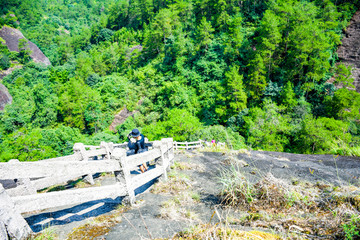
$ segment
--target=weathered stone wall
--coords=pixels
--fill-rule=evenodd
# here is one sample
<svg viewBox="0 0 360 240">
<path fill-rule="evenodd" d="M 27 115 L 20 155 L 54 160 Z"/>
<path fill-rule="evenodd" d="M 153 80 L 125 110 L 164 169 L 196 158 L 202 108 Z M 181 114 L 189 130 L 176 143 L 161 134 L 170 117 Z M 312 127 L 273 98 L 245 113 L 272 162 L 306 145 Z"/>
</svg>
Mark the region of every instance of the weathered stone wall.
<svg viewBox="0 0 360 240">
<path fill-rule="evenodd" d="M 12 28 L 5 26 L 0 30 L 0 37 L 4 39 L 9 50 L 11 51 L 15 51 L 19 52 L 19 47 L 18 47 L 20 38 L 21 39 L 26 39 L 21 32 L 17 29 Z M 38 63 L 42 63 L 46 65 L 51 65 L 50 61 L 36 45 L 30 41 L 28 41 L 28 49 L 31 50 L 31 57 L 33 61 Z"/>
<path fill-rule="evenodd" d="M 0 83 L 0 111 L 4 110 L 5 105 L 7 104 L 11 104 L 12 100 L 12 98 L 8 91 L 8 90 L 5 86 Z"/>
<path fill-rule="evenodd" d="M 360 11 L 357 11 L 351 20 L 349 25 L 346 29 L 344 38 L 342 40 L 342 45 L 338 49 L 337 53 L 340 61 L 347 65 L 353 65 L 352 75 L 353 73 L 354 82 L 357 92 L 360 92 Z"/>
</svg>

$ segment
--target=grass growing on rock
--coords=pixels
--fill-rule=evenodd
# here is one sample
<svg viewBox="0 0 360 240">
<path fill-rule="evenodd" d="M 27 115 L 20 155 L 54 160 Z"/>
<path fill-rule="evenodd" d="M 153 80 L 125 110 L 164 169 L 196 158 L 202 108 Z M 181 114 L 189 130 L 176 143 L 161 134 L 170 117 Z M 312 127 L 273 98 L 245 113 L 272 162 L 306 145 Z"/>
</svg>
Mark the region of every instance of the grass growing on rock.
<svg viewBox="0 0 360 240">
<path fill-rule="evenodd" d="M 77 228 L 73 229 L 73 230 L 67 237 L 68 240 L 87 239 L 91 240 L 92 239 L 96 239 L 101 236 L 106 234 L 110 231 L 112 227 L 121 222 L 121 214 L 127 210 L 129 208 L 122 205 L 118 205 L 120 206 L 111 214 L 107 214 L 103 215 L 93 218 L 87 223 Z"/>
<path fill-rule="evenodd" d="M 269 240 L 277 240 L 282 238 L 275 234 L 258 231 L 243 231 L 232 229 L 228 227 L 217 226 L 217 225 L 202 224 L 196 226 L 192 229 L 188 231 L 181 232 L 177 234 L 172 238 L 173 240 L 190 239 L 204 239 L 223 240 L 227 239 L 260 240 L 266 239 Z"/>
<path fill-rule="evenodd" d="M 39 233 L 33 235 L 28 238 L 28 240 L 55 240 L 59 238 L 52 227 L 48 227 Z"/>
<path fill-rule="evenodd" d="M 171 169 L 176 170 L 195 170 L 199 172 L 203 172 L 205 171 L 205 167 L 202 165 L 196 164 L 189 162 L 181 162 L 175 161 L 173 165 L 172 164 Z"/>
<path fill-rule="evenodd" d="M 199 200 L 195 196 L 199 196 L 198 194 L 190 191 L 186 191 L 168 200 L 163 202 L 161 205 L 160 213 L 158 217 L 166 219 L 179 220 L 179 219 L 186 220 L 195 221 L 199 222 L 199 218 L 197 214 L 193 211 L 189 209 L 187 209 L 187 206 L 194 204 L 196 204 Z"/>
<path fill-rule="evenodd" d="M 189 189 L 191 186 L 191 184 L 189 176 L 179 172 L 175 170 L 173 170 L 169 172 L 168 177 L 168 181 L 164 182 L 159 182 L 155 184 L 151 190 L 152 193 L 157 194 L 168 194 L 166 195 L 178 194 L 183 191 Z"/>
<path fill-rule="evenodd" d="M 237 221 L 243 226 L 269 228 L 291 235 L 291 238 L 298 239 L 323 237 L 330 239 L 353 239 L 348 236 L 356 236 L 360 229 L 360 220 L 354 220 L 354 216 L 360 216 L 359 208 L 360 190 L 357 186 L 343 187 L 336 187 L 329 184 L 315 183 L 302 183 L 297 180 L 296 184 L 276 178 L 270 173 L 261 177 L 257 182 L 250 182 L 238 167 L 233 166 L 229 169 L 224 169 L 219 180 L 222 184 L 223 188 L 220 195 L 223 205 L 239 211 L 243 211 L 247 213 L 244 217 Z"/>
</svg>

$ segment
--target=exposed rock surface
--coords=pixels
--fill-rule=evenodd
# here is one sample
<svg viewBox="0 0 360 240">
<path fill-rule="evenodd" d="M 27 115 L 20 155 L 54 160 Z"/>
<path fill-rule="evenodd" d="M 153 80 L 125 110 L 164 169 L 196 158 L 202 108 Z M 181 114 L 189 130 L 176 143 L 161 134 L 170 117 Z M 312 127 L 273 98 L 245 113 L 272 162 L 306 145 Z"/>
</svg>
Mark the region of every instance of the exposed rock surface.
<svg viewBox="0 0 360 240">
<path fill-rule="evenodd" d="M 12 98 L 8 91 L 8 90 L 5 86 L 0 83 L 0 111 L 4 110 L 5 105 L 7 104 L 11 104 L 12 100 Z"/>
<path fill-rule="evenodd" d="M 124 123 L 127 118 L 134 115 L 137 112 L 135 111 L 130 112 L 125 106 L 125 108 L 121 110 L 118 114 L 116 114 L 112 123 L 110 126 L 110 130 L 115 131 L 116 131 L 116 126 L 120 125 L 120 124 Z"/>
<path fill-rule="evenodd" d="M 339 47 L 337 52 L 340 60 L 347 65 L 353 65 L 352 75 L 353 73 L 354 82 L 357 92 L 360 92 L 360 11 L 357 11 L 354 15 L 350 22 L 350 23 L 345 32 L 345 36 L 342 40 L 342 45 Z"/>
<path fill-rule="evenodd" d="M 26 39 L 22 33 L 17 29 L 12 28 L 5 26 L 0 30 L 0 37 L 4 39 L 9 50 L 11 51 L 15 51 L 19 52 L 19 40 L 22 39 Z M 51 65 L 50 61 L 36 45 L 30 41 L 28 41 L 28 47 L 27 47 L 31 52 L 31 57 L 33 61 L 38 63 L 42 63 L 46 65 Z"/>
</svg>

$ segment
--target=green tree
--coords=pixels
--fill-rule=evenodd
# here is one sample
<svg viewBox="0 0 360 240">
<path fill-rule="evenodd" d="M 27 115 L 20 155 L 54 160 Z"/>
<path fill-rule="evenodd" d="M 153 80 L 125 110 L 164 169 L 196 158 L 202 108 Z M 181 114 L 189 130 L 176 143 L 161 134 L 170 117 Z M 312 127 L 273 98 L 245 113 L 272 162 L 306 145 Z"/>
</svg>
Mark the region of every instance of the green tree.
<svg viewBox="0 0 360 240">
<path fill-rule="evenodd" d="M 302 126 L 301 130 L 296 137 L 295 141 L 297 150 L 303 153 L 324 153 L 329 152 L 334 149 L 341 147 L 347 147 L 351 140 L 351 136 L 349 132 L 348 133 L 349 124 L 345 122 L 331 118 L 320 118 L 316 119 L 309 117 L 302 122 Z"/>
<path fill-rule="evenodd" d="M 94 131 L 94 127 L 99 118 L 92 117 L 97 108 L 91 107 L 92 106 L 101 105 L 100 101 L 100 97 L 98 93 L 77 79 L 71 78 L 67 83 L 63 85 L 59 92 L 59 102 L 58 107 L 59 115 L 65 123 L 69 126 L 78 128 L 83 131 L 87 130 L 91 132 L 90 133 Z M 90 115 L 85 116 L 85 112 Z"/>
<path fill-rule="evenodd" d="M 250 95 L 252 99 L 256 101 L 259 100 L 262 96 L 267 85 L 266 78 L 265 76 L 266 72 L 264 61 L 261 55 L 260 54 L 256 54 L 255 58 L 251 60 L 249 64 L 248 63 L 249 71 L 247 87 Z"/>
<path fill-rule="evenodd" d="M 289 117 L 285 115 L 281 114 L 280 110 L 276 104 L 268 100 L 263 103 L 263 109 L 256 107 L 250 109 L 248 115 L 243 117 L 245 123 L 244 127 L 247 132 L 247 142 L 252 148 L 256 149 L 260 149 L 268 151 L 283 151 L 288 148 L 289 140 L 289 132 L 290 128 L 289 121 Z"/>
<path fill-rule="evenodd" d="M 182 141 L 189 140 L 191 135 L 198 131 L 202 126 L 198 118 L 194 116 L 185 109 L 172 109 L 167 114 L 164 121 L 160 122 L 144 127 L 143 132 L 149 139 L 153 140 L 157 139 L 158 140 L 164 137 L 173 137 L 175 141 Z"/>
<path fill-rule="evenodd" d="M 203 17 L 198 27 L 197 26 L 196 38 L 198 42 L 199 46 L 198 44 L 199 47 L 204 47 L 205 45 L 205 49 L 207 49 L 213 38 L 213 34 L 211 34 L 215 31 L 211 24 L 211 22 L 208 22 L 205 17 Z"/>
<path fill-rule="evenodd" d="M 275 52 L 279 45 L 282 39 L 281 38 L 280 26 L 280 22 L 278 18 L 273 11 L 267 10 L 264 15 L 262 19 L 258 30 L 259 34 L 257 38 L 260 44 L 256 47 L 258 52 L 259 50 L 262 57 L 263 57 L 268 79 L 269 79 L 271 74 L 273 70 L 277 68 L 277 61 L 278 61 L 276 56 L 274 56 Z"/>
<path fill-rule="evenodd" d="M 8 136 L 5 140 L 1 143 L 2 149 L 6 149 L 5 151 L 1 151 L 0 159 L 4 159 L 5 161 L 11 159 L 17 159 L 21 161 L 33 161 L 55 157 L 57 153 L 49 146 L 45 145 L 40 141 L 42 140 L 41 129 L 34 129 L 30 131 L 24 128 L 21 128 Z"/>
<path fill-rule="evenodd" d="M 30 56 L 32 52 L 31 51 L 29 48 L 28 40 L 27 40 L 23 38 L 21 39 L 19 39 L 19 44 L 18 46 L 19 50 L 19 54 L 20 62 L 23 63 L 27 63 L 31 58 Z"/>
<path fill-rule="evenodd" d="M 327 96 L 325 100 L 326 110 L 328 116 L 335 117 L 336 119 L 347 120 L 356 120 L 360 119 L 360 94 L 353 90 L 350 90 L 346 88 L 342 88 L 335 91 L 334 96 Z"/>
<path fill-rule="evenodd" d="M 8 69 L 11 65 L 11 64 L 10 60 L 8 56 L 4 54 L 1 54 L 0 57 L 0 70 L 4 70 Z"/>
<path fill-rule="evenodd" d="M 156 102 L 160 109 L 165 107 L 171 109 L 173 108 L 188 109 L 186 110 L 192 113 L 195 113 L 199 105 L 195 90 L 180 83 L 175 81 L 176 82 L 165 82 L 161 89 L 158 92 L 156 98 Z"/>
<path fill-rule="evenodd" d="M 216 125 L 214 126 L 208 126 L 198 130 L 198 131 L 191 135 L 190 141 L 206 140 L 209 142 L 214 139 L 217 142 L 221 142 L 226 143 L 227 146 L 232 149 L 243 149 L 248 147 L 245 144 L 245 140 L 239 133 L 235 132 L 234 132 L 230 129 L 220 125 Z"/>
<path fill-rule="evenodd" d="M 1 116 L 1 121 L 5 131 L 9 133 L 26 126 L 30 125 L 33 116 L 36 110 L 33 93 L 29 87 L 21 86 L 12 92 L 13 100 L 12 104 L 6 105 L 3 113 Z"/>
<path fill-rule="evenodd" d="M 36 85 L 35 85 L 33 89 L 33 95 L 35 106 L 34 106 L 36 110 L 33 115 L 32 118 L 32 125 L 36 127 L 44 127 L 51 126 L 55 124 L 57 120 L 57 109 L 58 99 L 56 95 L 57 94 L 52 94 L 49 90 L 44 84 L 40 83 Z"/>
<path fill-rule="evenodd" d="M 283 87 L 281 93 L 281 102 L 285 107 L 287 110 L 291 110 L 296 106 L 297 102 L 295 95 L 295 93 L 293 89 L 293 85 L 289 80 L 284 87 L 283 85 Z"/>
<path fill-rule="evenodd" d="M 225 75 L 227 87 L 227 98 L 229 102 L 230 109 L 231 115 L 234 114 L 238 113 L 246 108 L 247 100 L 247 96 L 244 90 L 243 83 L 243 76 L 239 74 L 239 67 L 235 66 L 232 66 L 228 72 Z"/>
</svg>

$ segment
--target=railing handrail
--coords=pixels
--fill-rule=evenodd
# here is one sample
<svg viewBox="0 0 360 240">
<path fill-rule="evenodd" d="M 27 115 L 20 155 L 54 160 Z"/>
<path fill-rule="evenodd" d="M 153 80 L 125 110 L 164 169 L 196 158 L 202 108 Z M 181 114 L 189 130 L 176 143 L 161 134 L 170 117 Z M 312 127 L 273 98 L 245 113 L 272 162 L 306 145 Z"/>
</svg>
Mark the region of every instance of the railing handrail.
<svg viewBox="0 0 360 240">
<path fill-rule="evenodd" d="M 9 204 L 0 205 L 0 212 L 3 210 L 9 212 L 8 218 L 19 218 L 19 213 L 31 211 L 36 211 L 71 204 L 79 204 L 84 202 L 112 197 L 126 196 L 127 201 L 132 205 L 135 201 L 135 189 L 152 180 L 162 175 L 167 180 L 167 172 L 174 157 L 174 145 L 172 139 L 163 139 L 160 141 L 155 141 L 149 144 L 153 146 L 152 150 L 139 154 L 130 156 L 126 156 L 126 149 L 122 148 L 115 144 L 102 142 L 99 147 L 94 148 L 91 146 L 78 143 L 74 145 L 74 154 L 62 157 L 31 162 L 19 162 L 17 159 L 6 163 L 0 163 L 0 179 L 23 179 L 23 184 L 17 187 L 29 191 L 27 195 L 19 196 L 16 192 L 12 190 L 8 192 L 7 190 L 0 191 L 0 198 L 9 200 Z M 56 192 L 37 194 L 36 191 L 40 186 L 44 188 L 46 180 L 51 180 L 51 185 L 58 181 L 64 181 L 85 175 L 91 175 L 98 172 L 114 172 L 117 184 L 111 186 L 95 187 L 86 189 L 68 190 Z M 154 160 L 158 166 L 142 174 L 131 176 L 131 170 L 139 165 Z M 89 161 L 90 157 L 100 156 L 99 155 L 105 156 L 99 161 Z M 18 226 L 17 232 L 21 232 L 20 228 L 29 229 L 26 221 L 22 226 Z M 16 206 L 11 209 L 2 209 L 14 205 Z M 30 178 L 41 178 L 31 182 Z M 0 228 L 3 221 L 8 221 L 0 219 Z M 85 149 L 90 147 L 90 151 Z M 10 197 L 10 193 L 14 195 Z M 21 236 L 25 238 L 28 236 Z"/>
<path fill-rule="evenodd" d="M 179 142 L 175 141 L 173 142 L 174 144 L 174 149 L 176 150 L 183 149 L 187 150 L 201 148 L 203 147 L 203 141 L 201 140 L 197 141 L 191 142 Z"/>
</svg>

